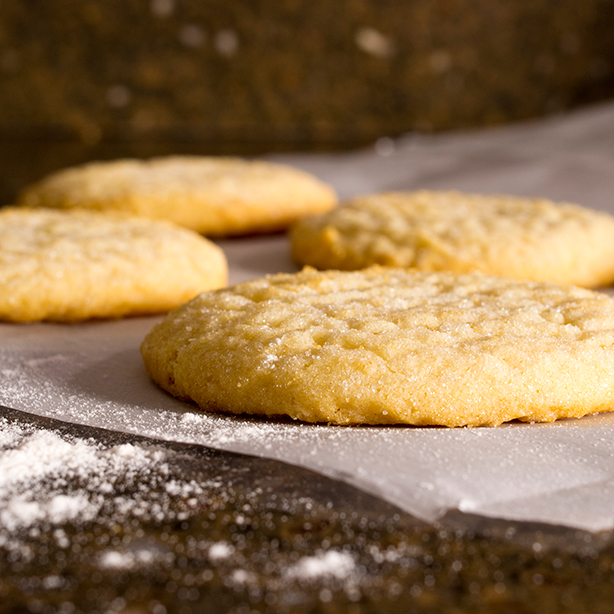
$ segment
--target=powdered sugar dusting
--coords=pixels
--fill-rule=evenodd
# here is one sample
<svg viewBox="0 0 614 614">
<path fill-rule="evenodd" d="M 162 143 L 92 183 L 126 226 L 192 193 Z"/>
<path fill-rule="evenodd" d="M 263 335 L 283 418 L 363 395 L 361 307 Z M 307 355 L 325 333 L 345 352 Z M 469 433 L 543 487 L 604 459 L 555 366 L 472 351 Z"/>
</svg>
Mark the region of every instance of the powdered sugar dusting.
<svg viewBox="0 0 614 614">
<path fill-rule="evenodd" d="M 169 515 L 168 497 L 180 496 L 186 499 L 187 505 L 195 504 L 196 498 L 202 491 L 202 486 L 192 481 L 169 480 L 158 496 L 144 487 L 142 496 L 128 496 L 123 492 L 128 484 L 140 481 L 151 486 L 168 473 L 168 459 L 178 457 L 175 451 L 152 445 L 139 445 L 130 443 L 108 446 L 96 441 L 63 435 L 55 431 L 27 428 L 0 417 L 1 446 L 4 450 L 0 457 L 0 528 L 5 536 L 34 527 L 60 525 L 66 522 L 84 523 L 96 519 L 103 508 L 111 507 L 121 516 L 143 517 L 149 515 L 162 519 Z M 135 555 L 133 560 L 143 562 L 143 558 Z"/>
<path fill-rule="evenodd" d="M 0 501 L 0 505 L 4 504 L 3 509 L 0 509 L 0 526 L 11 533 L 17 529 L 28 528 L 36 524 L 42 523 L 59 524 L 67 521 L 79 519 L 80 521 L 91 520 L 95 517 L 97 510 L 86 497 L 79 495 L 74 496 L 62 495 L 57 495 L 47 498 L 32 500 L 31 495 L 35 493 L 28 494 L 5 501 Z"/>
<path fill-rule="evenodd" d="M 81 473 L 98 460 L 95 447 L 81 441 L 70 443 L 59 438 L 55 433 L 44 431 L 36 431 L 24 437 L 23 432 L 13 434 L 13 440 L 18 444 L 0 457 L 0 488 L 15 488 L 26 487 L 34 481 L 42 479 L 57 472 L 64 467 L 70 473 Z"/>
</svg>

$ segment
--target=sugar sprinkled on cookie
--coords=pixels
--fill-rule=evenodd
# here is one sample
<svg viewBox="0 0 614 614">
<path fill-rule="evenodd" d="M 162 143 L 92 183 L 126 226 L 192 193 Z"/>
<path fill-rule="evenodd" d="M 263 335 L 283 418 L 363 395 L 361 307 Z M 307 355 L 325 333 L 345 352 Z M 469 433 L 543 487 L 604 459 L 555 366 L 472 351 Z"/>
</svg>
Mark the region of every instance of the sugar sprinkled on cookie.
<svg viewBox="0 0 614 614">
<path fill-rule="evenodd" d="M 332 188 L 309 173 L 281 164 L 227 157 L 172 156 L 143 160 L 129 159 L 91 163 L 59 171 L 26 188 L 18 199 L 18 205 L 59 208 L 80 208 L 102 210 L 118 210 L 145 217 L 169 220 L 206 235 L 221 236 L 284 230 L 293 222 L 305 215 L 323 213 L 337 204 L 337 196 Z"/>
<path fill-rule="evenodd" d="M 206 411 L 289 417 L 303 421 L 335 424 L 496 425 L 510 420 L 551 421 L 614 409 L 614 299 L 603 294 L 571 286 L 475 274 L 426 273 L 379 267 L 354 272 L 304 270 L 299 273 L 270 276 L 226 289 L 204 293 L 166 316 L 145 338 L 141 349 L 147 371 L 162 388 L 181 399 L 193 401 Z"/>
<path fill-rule="evenodd" d="M 196 233 L 168 223 L 110 213 L 18 208 L 0 209 L 0 320 L 18 322 L 45 320 L 70 322 L 94 318 L 108 318 L 164 312 L 181 304 L 203 291 L 224 286 L 227 282 L 227 263 L 221 248 Z"/>
<path fill-rule="evenodd" d="M 332 269 L 355 270 L 376 264 L 429 271 L 446 270 L 458 273 L 475 271 L 541 281 L 551 281 L 593 287 L 614 282 L 614 217 L 578 205 L 500 195 L 490 196 L 449 192 L 418 191 L 374 194 L 352 199 L 330 212 L 301 220 L 293 227 L 291 235 L 293 256 L 299 264 Z"/>
</svg>

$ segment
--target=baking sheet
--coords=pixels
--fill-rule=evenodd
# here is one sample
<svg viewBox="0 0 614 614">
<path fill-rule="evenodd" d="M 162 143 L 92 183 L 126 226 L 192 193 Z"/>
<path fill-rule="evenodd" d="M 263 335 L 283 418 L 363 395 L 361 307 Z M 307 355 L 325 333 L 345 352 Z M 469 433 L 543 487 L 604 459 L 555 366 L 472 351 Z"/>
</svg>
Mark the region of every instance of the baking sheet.
<svg viewBox="0 0 614 614">
<path fill-rule="evenodd" d="M 192 406 L 176 400 L 158 389 L 144 373 L 138 347 L 157 317 L 71 325 L 0 325 L 0 404 L 39 415 L 159 438 L 203 444 L 215 448 L 272 458 L 299 465 L 350 483 L 391 502 L 431 523 L 452 509 L 495 517 L 551 523 L 597 531 L 614 528 L 614 413 L 545 425 L 510 424 L 495 428 L 337 427 L 204 414 Z M 389 189 L 456 189 L 540 196 L 575 202 L 614 213 L 614 107 L 611 103 L 565 116 L 495 129 L 433 136 L 408 135 L 395 140 L 384 138 L 367 150 L 335 155 L 286 155 L 273 158 L 309 170 L 333 184 L 343 198 L 356 194 Z M 285 236 L 269 236 L 220 241 L 229 258 L 232 284 L 270 272 L 297 270 L 290 258 Z"/>
</svg>

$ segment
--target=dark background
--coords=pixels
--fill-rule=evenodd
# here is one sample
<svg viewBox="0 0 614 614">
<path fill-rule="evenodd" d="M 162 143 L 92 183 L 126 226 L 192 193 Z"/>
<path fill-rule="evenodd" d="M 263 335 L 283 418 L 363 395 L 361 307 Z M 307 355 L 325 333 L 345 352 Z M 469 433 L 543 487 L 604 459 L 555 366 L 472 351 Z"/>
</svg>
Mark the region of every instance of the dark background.
<svg viewBox="0 0 614 614">
<path fill-rule="evenodd" d="M 346 149 L 366 145 L 383 136 L 488 126 L 556 113 L 614 96 L 614 0 L 0 0 L 0 204 L 10 203 L 21 186 L 57 168 L 89 160 L 177 153 L 254 155 L 272 151 Z"/>
</svg>

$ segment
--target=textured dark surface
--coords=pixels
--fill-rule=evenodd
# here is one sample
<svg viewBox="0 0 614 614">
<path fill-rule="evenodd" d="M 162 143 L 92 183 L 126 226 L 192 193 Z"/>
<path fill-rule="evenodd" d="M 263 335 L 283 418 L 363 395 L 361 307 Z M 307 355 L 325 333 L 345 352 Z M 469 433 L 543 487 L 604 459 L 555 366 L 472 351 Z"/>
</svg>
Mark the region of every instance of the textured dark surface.
<svg viewBox="0 0 614 614">
<path fill-rule="evenodd" d="M 294 0 L 0 0 L 0 205 L 11 203 L 20 188 L 52 171 L 91 160 L 184 153 L 255 155 L 275 151 L 344 149 L 368 144 L 383 136 L 491 125 L 547 115 L 614 96 L 614 0 Z"/>
<path fill-rule="evenodd" d="M 609 613 L 614 595 L 614 549 L 610 534 L 595 535 L 561 528 L 488 520 L 459 514 L 449 515 L 439 527 L 425 525 L 390 505 L 342 483 L 282 463 L 179 444 L 162 444 L 177 455 L 152 472 L 125 475 L 106 496 L 109 503 L 94 522 L 48 523 L 0 544 L 0 613 L 32 612 L 207 613 L 399 612 L 434 613 Z M 78 438 L 104 448 L 130 443 L 140 447 L 153 444 L 150 440 L 64 424 L 0 408 L 3 424 L 58 433 L 66 442 Z M 320 560 L 332 551 L 354 562 L 351 573 L 338 573 L 329 565 L 326 574 L 288 574 L 289 569 L 309 570 L 306 561 Z M 58 477 L 48 489 L 56 494 L 88 494 L 88 484 L 76 476 L 65 482 Z M 203 492 L 189 506 L 183 496 L 165 497 L 165 483 L 172 480 L 180 493 L 182 484 L 199 485 Z M 118 495 L 140 500 L 140 515 L 122 514 L 113 504 Z M 138 561 L 132 565 L 104 565 L 111 555 Z M 213 556 L 212 544 L 223 544 L 228 556 Z"/>
<path fill-rule="evenodd" d="M 549 113 L 614 94 L 614 0 L 291 0 L 53 0 L 1 0 L 0 5 L 0 135 L 74 137 L 91 144 L 102 139 L 149 138 L 271 143 L 290 142 L 296 145 L 354 143 L 411 130 L 435 130 L 498 123 Z"/>
</svg>

